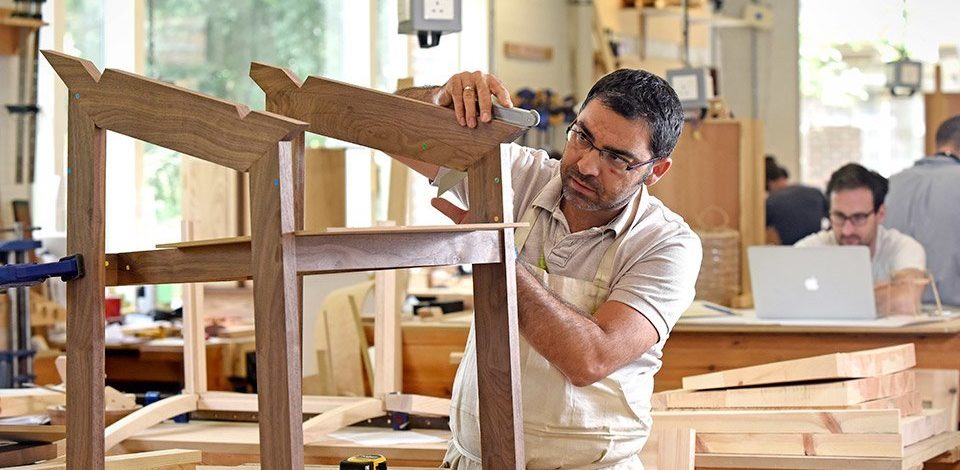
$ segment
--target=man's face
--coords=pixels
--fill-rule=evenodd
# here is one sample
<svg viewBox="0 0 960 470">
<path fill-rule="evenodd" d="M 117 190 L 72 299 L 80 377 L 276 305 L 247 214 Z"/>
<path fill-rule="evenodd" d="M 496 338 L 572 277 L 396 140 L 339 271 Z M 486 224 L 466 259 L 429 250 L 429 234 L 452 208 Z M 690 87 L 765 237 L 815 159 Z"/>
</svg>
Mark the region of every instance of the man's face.
<svg viewBox="0 0 960 470">
<path fill-rule="evenodd" d="M 835 191 L 831 195 L 831 207 L 830 218 L 836 240 L 839 245 L 860 245 L 873 247 L 875 241 L 878 225 L 882 222 L 885 209 L 883 205 L 874 213 L 873 193 L 867 187 Z"/>
<path fill-rule="evenodd" d="M 597 150 L 582 142 L 578 145 L 575 137 L 566 143 L 561 164 L 561 176 L 564 200 L 583 210 L 601 211 L 622 208 L 634 196 L 647 177 L 656 174 L 654 180 L 663 174 L 669 166 L 669 159 L 629 170 L 618 169 L 612 159 L 600 155 Z M 635 163 L 651 160 L 649 128 L 643 120 L 630 120 L 616 113 L 599 100 L 592 100 L 578 115 L 575 126 L 587 136 L 597 148 L 623 156 Z"/>
</svg>

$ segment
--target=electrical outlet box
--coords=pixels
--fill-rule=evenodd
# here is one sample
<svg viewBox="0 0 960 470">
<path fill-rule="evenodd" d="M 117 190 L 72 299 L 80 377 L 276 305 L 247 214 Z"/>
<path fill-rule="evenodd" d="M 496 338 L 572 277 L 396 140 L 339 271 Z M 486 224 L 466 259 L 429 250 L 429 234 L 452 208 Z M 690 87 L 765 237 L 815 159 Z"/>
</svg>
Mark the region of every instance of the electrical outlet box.
<svg viewBox="0 0 960 470">
<path fill-rule="evenodd" d="M 711 75 L 706 68 L 688 68 L 667 70 L 666 75 L 666 80 L 676 92 L 685 111 L 700 110 L 709 108 L 709 99 L 714 96 L 714 89 Z"/>
<path fill-rule="evenodd" d="M 414 34 L 419 37 L 421 47 L 431 47 L 436 46 L 442 33 L 460 32 L 462 28 L 461 17 L 461 0 L 398 0 L 398 11 L 399 21 L 398 32 L 402 34 Z"/>
</svg>

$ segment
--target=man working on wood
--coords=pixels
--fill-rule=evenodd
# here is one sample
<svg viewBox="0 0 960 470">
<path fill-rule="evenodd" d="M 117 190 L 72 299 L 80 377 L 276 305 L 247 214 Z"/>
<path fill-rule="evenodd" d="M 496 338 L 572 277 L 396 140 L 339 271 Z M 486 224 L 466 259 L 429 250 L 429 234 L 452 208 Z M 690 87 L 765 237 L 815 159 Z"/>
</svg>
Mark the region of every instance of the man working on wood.
<svg viewBox="0 0 960 470">
<path fill-rule="evenodd" d="M 796 247 L 834 246 L 838 245 L 867 246 L 870 250 L 873 280 L 881 313 L 913 313 L 910 307 L 919 302 L 923 289 L 893 288 L 891 281 L 906 283 L 911 279 L 924 278 L 926 263 L 924 248 L 914 239 L 894 229 L 888 229 L 880 225 L 886 216 L 885 200 L 888 189 L 888 180 L 877 173 L 857 164 L 851 163 L 840 168 L 831 175 L 827 188 L 830 204 L 829 217 L 832 228 L 805 237 L 796 243 Z"/>
<path fill-rule="evenodd" d="M 661 367 L 662 348 L 674 323 L 691 303 L 701 260 L 701 242 L 688 225 L 645 190 L 665 175 L 672 163 L 670 158 L 684 122 L 678 97 L 665 81 L 643 70 L 619 70 L 601 79 L 591 89 L 575 122 L 570 126 L 562 161 L 548 159 L 547 151 L 511 146 L 514 218 L 531 226 L 516 232 L 518 254 L 517 299 L 521 341 L 520 355 L 526 467 L 532 469 L 642 469 L 638 454 L 647 439 L 651 422 L 649 407 L 654 375 Z M 454 383 L 450 421 L 453 433 L 444 466 L 460 469 L 479 469 L 481 452 L 478 412 L 476 353 L 472 331 Z M 500 81 L 492 75 L 463 72 L 452 77 L 443 87 L 407 89 L 399 94 L 454 108 L 458 123 L 474 128 L 491 120 L 491 94 L 509 107 L 511 97 Z M 443 199 L 434 199 L 433 205 L 457 223 L 471 220 L 469 213 Z M 448 171 L 430 164 L 399 158 L 433 181 Z M 466 191 L 462 183 L 453 191 L 464 202 Z"/>
</svg>

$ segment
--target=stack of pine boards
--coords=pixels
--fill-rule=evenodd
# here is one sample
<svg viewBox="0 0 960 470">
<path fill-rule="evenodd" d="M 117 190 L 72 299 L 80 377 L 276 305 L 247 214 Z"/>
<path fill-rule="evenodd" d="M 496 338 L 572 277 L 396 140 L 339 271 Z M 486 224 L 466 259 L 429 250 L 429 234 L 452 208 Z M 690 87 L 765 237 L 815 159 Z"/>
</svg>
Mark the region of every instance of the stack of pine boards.
<svg viewBox="0 0 960 470">
<path fill-rule="evenodd" d="M 852 457 L 902 457 L 904 447 L 952 429 L 951 414 L 947 409 L 923 409 L 913 368 L 916 363 L 913 344 L 847 353 L 839 353 L 754 366 L 683 378 L 683 389 L 656 393 L 652 399 L 654 428 L 686 427 L 696 430 L 696 454 L 732 454 Z"/>
</svg>

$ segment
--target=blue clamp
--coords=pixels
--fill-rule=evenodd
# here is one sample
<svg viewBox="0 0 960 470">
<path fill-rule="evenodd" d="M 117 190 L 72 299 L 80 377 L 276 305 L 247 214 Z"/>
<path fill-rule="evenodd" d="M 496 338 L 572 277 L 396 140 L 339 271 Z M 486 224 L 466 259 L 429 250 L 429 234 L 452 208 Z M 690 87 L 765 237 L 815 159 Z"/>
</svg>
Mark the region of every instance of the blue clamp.
<svg viewBox="0 0 960 470">
<path fill-rule="evenodd" d="M 82 256 L 78 254 L 62 258 L 58 262 L 39 264 L 14 264 L 0 266 L 0 290 L 9 288 L 28 287 L 42 282 L 51 277 L 60 277 L 65 281 L 70 281 L 83 277 L 84 271 Z"/>
</svg>

